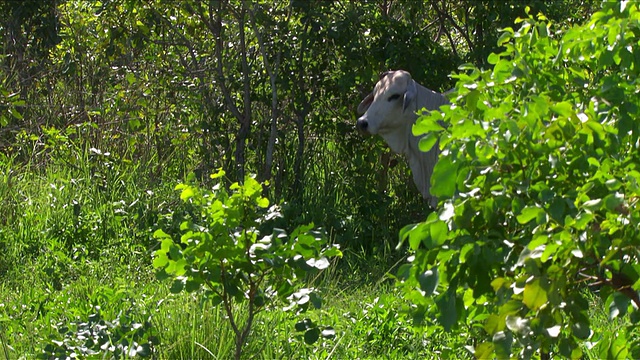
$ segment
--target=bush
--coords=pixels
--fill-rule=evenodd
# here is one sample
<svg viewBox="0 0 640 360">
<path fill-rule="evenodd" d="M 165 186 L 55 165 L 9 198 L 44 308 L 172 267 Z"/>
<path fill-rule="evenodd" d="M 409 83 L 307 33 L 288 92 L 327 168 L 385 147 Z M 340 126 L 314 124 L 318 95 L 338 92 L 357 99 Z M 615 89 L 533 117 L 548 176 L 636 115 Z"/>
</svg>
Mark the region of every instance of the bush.
<svg viewBox="0 0 640 360">
<path fill-rule="evenodd" d="M 252 177 L 247 175 L 243 184 L 233 183 L 228 192 L 220 181 L 211 192 L 193 185 L 181 184 L 175 188 L 181 192 L 180 198 L 187 204 L 188 212 L 179 221 L 180 233 L 172 235 L 159 229 L 153 234 L 161 243 L 161 248 L 155 252 L 153 264 L 158 270 L 158 278 L 173 278 L 172 292 L 195 292 L 204 289 L 203 296 L 215 306 L 222 304 L 224 308 L 236 337 L 235 359 L 240 358 L 243 347 L 249 335 L 256 315 L 278 300 L 292 304 L 284 310 L 296 309 L 302 313 L 311 305 L 319 309 L 321 302 L 318 294 L 312 289 L 296 289 L 296 281 L 312 270 L 322 270 L 329 266 L 329 257 L 342 256 L 337 246 L 325 246 L 326 241 L 321 232 L 312 230 L 313 224 L 298 227 L 288 236 L 283 229 L 274 228 L 269 235 L 262 235 L 268 228 L 268 221 L 279 216 L 278 207 L 269 207 L 269 201 L 262 196 L 263 187 Z M 314 343 L 320 335 L 333 336 L 331 329 L 324 329 L 307 319 L 296 324 L 296 330 L 305 332 L 304 338 L 307 343 Z M 211 177 L 220 180 L 225 174 L 221 171 Z M 244 311 L 239 311 L 233 304 L 242 304 Z"/>
<path fill-rule="evenodd" d="M 635 327 L 640 319 L 640 269 L 639 236 L 640 210 L 639 105 L 638 62 L 640 58 L 640 14 L 637 4 L 608 2 L 584 25 L 557 34 L 542 15 L 519 20 L 520 30 L 505 28 L 498 43 L 504 50 L 487 58 L 493 69 L 481 70 L 469 65 L 462 66 L 452 104 L 422 117 L 413 131 L 439 138 L 443 152 L 432 178 L 432 192 L 441 199 L 441 210 L 428 216 L 425 222 L 404 228 L 400 235 L 416 253 L 398 272 L 405 295 L 417 305 L 417 319 L 433 316 L 448 331 L 463 321 L 479 329 L 481 341 L 472 349 L 476 357 L 530 357 L 535 353 L 581 358 L 585 341 L 589 340 L 602 358 L 640 358 L 640 344 Z M 615 333 L 594 333 L 587 311 L 586 286 L 603 299 L 612 319 L 630 314 L 628 326 Z"/>
</svg>

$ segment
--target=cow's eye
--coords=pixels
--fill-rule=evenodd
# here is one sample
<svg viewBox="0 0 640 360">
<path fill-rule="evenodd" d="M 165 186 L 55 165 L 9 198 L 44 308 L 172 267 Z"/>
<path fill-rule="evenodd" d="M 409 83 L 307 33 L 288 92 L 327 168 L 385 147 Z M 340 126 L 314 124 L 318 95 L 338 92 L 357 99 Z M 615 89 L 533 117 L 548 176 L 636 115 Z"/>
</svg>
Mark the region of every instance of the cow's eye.
<svg viewBox="0 0 640 360">
<path fill-rule="evenodd" d="M 400 96 L 400 94 L 393 94 L 395 95 L 391 95 L 388 99 L 388 101 L 392 101 L 398 99 Z"/>
</svg>

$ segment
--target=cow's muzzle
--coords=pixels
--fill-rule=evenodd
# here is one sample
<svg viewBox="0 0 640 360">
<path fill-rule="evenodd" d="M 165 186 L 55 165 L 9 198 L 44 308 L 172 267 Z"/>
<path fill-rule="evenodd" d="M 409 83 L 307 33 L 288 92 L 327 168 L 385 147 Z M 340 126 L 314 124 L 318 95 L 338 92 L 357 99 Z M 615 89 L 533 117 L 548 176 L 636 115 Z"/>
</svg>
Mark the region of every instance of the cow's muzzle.
<svg viewBox="0 0 640 360">
<path fill-rule="evenodd" d="M 360 119 L 357 120 L 356 126 L 359 131 L 363 132 L 367 132 L 368 130 L 368 121 L 365 119 L 360 118 Z"/>
</svg>

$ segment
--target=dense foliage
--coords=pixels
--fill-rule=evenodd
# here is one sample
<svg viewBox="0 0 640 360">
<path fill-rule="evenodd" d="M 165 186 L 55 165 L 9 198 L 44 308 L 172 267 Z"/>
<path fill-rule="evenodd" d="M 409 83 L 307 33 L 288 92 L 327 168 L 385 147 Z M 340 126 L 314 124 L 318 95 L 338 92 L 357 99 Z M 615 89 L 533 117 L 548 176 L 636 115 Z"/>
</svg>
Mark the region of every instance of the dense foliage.
<svg viewBox="0 0 640 360">
<path fill-rule="evenodd" d="M 518 20 L 519 29 L 505 28 L 498 42 L 502 50 L 487 57 L 492 67 L 484 71 L 469 65 L 463 66 L 452 99 L 455 104 L 421 118 L 413 131 L 440 138 L 443 154 L 433 174 L 433 193 L 443 198 L 443 208 L 418 225 L 405 228 L 400 236 L 417 252 L 399 272 L 407 297 L 418 305 L 416 318 L 434 319 L 447 330 L 465 324 L 473 326 L 480 341 L 473 351 L 478 358 L 530 358 L 535 353 L 574 358 L 583 357 L 582 343 L 589 340 L 600 358 L 640 358 L 640 344 L 637 324 L 640 320 L 640 208 L 639 105 L 638 66 L 640 59 L 640 13 L 636 3 L 608 3 L 585 24 L 559 33 L 543 15 Z M 612 333 L 592 332 L 586 288 L 602 298 L 613 320 L 630 312 L 630 323 Z"/>
<path fill-rule="evenodd" d="M 626 327 L 635 315 L 628 281 L 634 280 L 633 227 L 635 213 L 633 153 L 635 134 L 635 7 L 610 8 L 591 21 L 609 27 L 568 27 L 584 23 L 600 7 L 597 0 L 520 1 L 464 0 L 286 1 L 282 2 L 119 0 L 0 1 L 0 194 L 0 358 L 133 355 L 166 358 L 232 358 L 247 316 L 247 299 L 259 308 L 250 328 L 271 335 L 266 342 L 259 336 L 246 336 L 243 351 L 267 358 L 459 358 L 469 354 L 462 345 L 474 346 L 475 354 L 502 355 L 510 339 L 521 339 L 516 328 L 551 329 L 530 338 L 547 354 L 557 354 L 555 345 L 592 358 L 623 348 L 618 357 L 629 353 L 638 336 Z M 436 91 L 456 87 L 455 108 L 445 109 L 446 130 L 426 121 L 416 130 L 435 132 L 422 146 L 429 146 L 439 134 L 446 149 L 436 188 L 452 213 L 430 215 L 412 184 L 409 169 L 374 137 L 364 138 L 354 131 L 355 107 L 385 69 L 409 70 L 418 82 Z M 282 268 L 262 266 L 283 253 L 246 258 L 232 252 L 210 254 L 190 242 L 180 224 L 200 224 L 193 238 L 216 239 L 229 248 L 240 245 L 228 230 L 213 233 L 205 227 L 216 221 L 238 222 L 230 213 L 206 213 L 218 198 L 229 210 L 243 206 L 227 202 L 248 186 L 260 203 L 278 206 L 282 215 L 262 224 L 263 208 L 247 207 L 245 239 L 258 240 L 278 227 L 303 237 L 309 222 L 326 230 L 328 244 L 339 244 L 345 256 L 312 276 L 296 273 L 296 282 L 279 288 L 301 307 L 319 304 L 318 298 L 296 288 L 315 288 L 324 294 L 322 310 L 300 314 L 279 310 L 283 300 L 251 278 L 256 274 L 293 274 Z M 386 277 L 405 261 L 406 252 L 391 249 L 400 228 L 429 216 L 407 236 L 413 248 L 426 245 L 402 271 L 410 298 L 428 327 L 412 330 L 398 293 Z M 209 267 L 213 258 L 238 264 L 227 305 L 210 306 L 225 296 L 225 283 L 211 283 L 194 269 Z M 526 4 L 531 14 L 544 13 L 554 26 L 548 27 L 529 19 L 521 30 L 508 30 L 518 17 L 527 17 Z M 589 312 L 589 327 L 593 332 L 586 345 L 575 333 L 584 335 L 584 300 L 597 306 Z M 174 192 L 177 183 L 198 194 L 184 202 Z M 520 304 L 518 314 L 491 315 L 506 304 Z M 594 291 L 575 292 L 578 272 Z M 175 281 L 157 281 L 155 264 Z M 449 76 L 462 63 L 470 63 L 460 75 Z M 297 242 L 292 235 L 271 250 Z M 548 303 L 538 304 L 534 293 L 546 294 Z M 601 312 L 603 306 L 617 320 L 610 322 Z M 494 343 L 474 344 L 473 339 L 495 339 Z M 226 177 L 210 179 L 221 168 Z M 608 331 L 618 339 L 597 337 Z M 437 292 L 435 302 L 422 295 Z M 512 345 L 513 354 L 525 345 Z"/>
</svg>

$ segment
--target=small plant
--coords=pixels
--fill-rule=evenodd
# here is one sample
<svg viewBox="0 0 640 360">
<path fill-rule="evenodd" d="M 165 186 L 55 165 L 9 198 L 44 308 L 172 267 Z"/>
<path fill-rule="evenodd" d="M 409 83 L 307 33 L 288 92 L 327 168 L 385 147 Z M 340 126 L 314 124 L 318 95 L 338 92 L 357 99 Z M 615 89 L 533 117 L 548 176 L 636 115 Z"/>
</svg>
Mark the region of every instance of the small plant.
<svg viewBox="0 0 640 360">
<path fill-rule="evenodd" d="M 157 275 L 159 279 L 173 277 L 171 291 L 175 293 L 183 291 L 194 292 L 204 289 L 203 295 L 215 306 L 222 304 L 235 335 L 235 358 L 240 359 L 256 315 L 277 299 L 286 302 L 295 302 L 294 306 L 284 309 L 301 308 L 306 309 L 311 301 L 316 308 L 320 306 L 319 298 L 312 289 L 300 290 L 295 287 L 295 281 L 311 270 L 322 270 L 329 266 L 329 257 L 342 256 L 337 246 L 325 246 L 326 241 L 320 232 L 312 230 L 313 224 L 297 227 L 288 237 L 284 230 L 275 228 L 267 235 L 262 235 L 261 229 L 268 228 L 268 220 L 280 216 L 277 207 L 269 207 L 269 201 L 262 196 L 263 186 L 252 177 L 247 176 L 243 184 L 233 183 L 227 191 L 220 181 L 211 191 L 191 185 L 180 184 L 176 187 L 188 209 L 187 214 L 180 221 L 178 234 L 170 235 L 162 229 L 156 230 L 153 236 L 161 242 L 161 248 L 155 252 L 153 264 L 158 270 Z M 314 335 L 319 329 L 313 325 L 308 330 L 314 332 L 306 337 L 310 340 L 317 339 Z M 225 175 L 222 170 L 210 177 L 219 181 Z M 244 312 L 240 313 L 235 305 L 240 305 Z M 329 330 L 328 336 L 334 334 Z"/>
<path fill-rule="evenodd" d="M 112 320 L 105 320 L 101 314 L 100 307 L 96 305 L 94 314 L 89 315 L 88 320 L 83 322 L 73 322 L 69 325 L 62 323 L 56 325 L 59 334 L 63 336 L 62 340 L 52 339 L 45 345 L 43 351 L 38 358 L 43 359 L 66 359 L 70 357 L 84 357 L 110 353 L 113 358 L 118 359 L 124 357 L 150 357 L 153 353 L 154 345 L 158 344 L 157 336 L 150 322 L 146 321 L 142 323 L 133 322 L 129 313 L 119 314 Z"/>
</svg>

